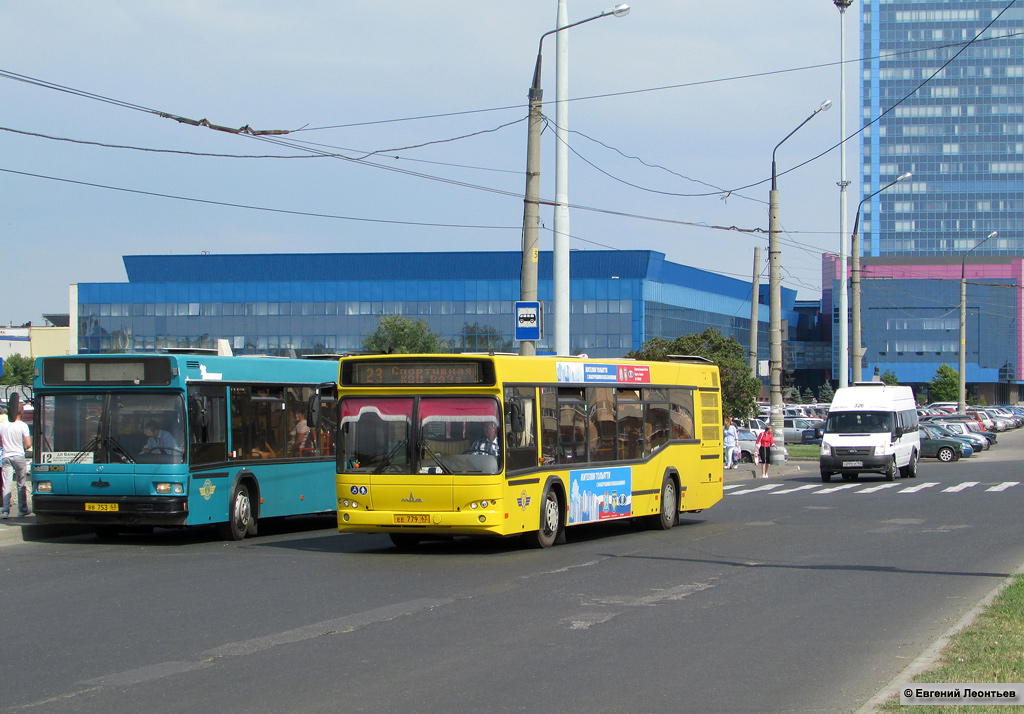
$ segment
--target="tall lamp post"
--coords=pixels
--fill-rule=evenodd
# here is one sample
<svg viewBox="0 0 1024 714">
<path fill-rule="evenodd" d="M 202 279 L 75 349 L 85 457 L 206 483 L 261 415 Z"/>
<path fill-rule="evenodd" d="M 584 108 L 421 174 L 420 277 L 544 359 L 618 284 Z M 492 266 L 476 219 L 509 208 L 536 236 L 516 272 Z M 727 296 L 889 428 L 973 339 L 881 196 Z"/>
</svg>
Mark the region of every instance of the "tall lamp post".
<svg viewBox="0 0 1024 714">
<path fill-rule="evenodd" d="M 861 336 L 861 295 L 860 256 L 859 221 L 863 205 L 868 201 L 897 183 L 912 178 L 912 172 L 906 172 L 890 183 L 861 200 L 858 206 L 851 241 L 852 274 L 851 279 L 852 307 L 852 332 L 851 355 L 853 378 L 854 383 L 861 381 L 862 377 L 863 346 Z"/>
<path fill-rule="evenodd" d="M 852 0 L 833 0 L 841 15 L 840 30 L 841 40 L 840 44 L 841 52 L 840 72 L 841 76 L 840 103 L 840 180 L 839 184 L 840 190 L 840 281 L 839 304 L 840 327 L 839 342 L 839 387 L 848 387 L 848 337 L 847 272 L 846 258 L 847 204 L 846 190 L 850 182 L 846 179 L 846 94 L 845 41 L 845 12 L 852 3 Z"/>
<path fill-rule="evenodd" d="M 992 231 L 985 238 L 970 249 L 963 257 L 960 284 L 959 325 L 959 364 L 958 387 L 958 413 L 962 414 L 966 413 L 966 277 L 965 268 L 966 260 L 973 251 L 981 246 L 990 239 L 998 235 L 998 231 Z"/>
<path fill-rule="evenodd" d="M 831 108 L 832 100 L 827 100 L 774 147 L 772 154 L 771 183 L 769 206 L 769 259 L 770 365 L 770 386 L 771 408 L 770 421 L 775 438 L 780 445 L 784 444 L 781 380 L 782 360 L 781 327 L 781 261 L 779 209 L 779 199 L 777 187 L 776 152 L 781 145 L 819 113 Z"/>
<path fill-rule="evenodd" d="M 541 109 L 543 93 L 541 87 L 542 50 L 544 37 L 607 16 L 621 17 L 628 13 L 630 8 L 627 4 L 619 4 L 592 17 L 562 26 L 543 34 L 540 39 L 532 86 L 529 91 L 529 107 L 526 184 L 524 203 L 521 286 L 521 301 L 537 301 L 538 240 L 540 219 L 539 213 L 540 193 L 540 141 L 543 118 Z M 535 343 L 523 340 L 520 344 L 520 355 L 535 355 Z M 565 271 L 568 275 L 568 257 L 566 256 Z M 558 307 L 556 306 L 556 330 L 558 322 Z M 566 305 L 566 324 L 568 324 L 568 305 Z M 568 241 L 566 241 L 566 254 L 568 251 Z"/>
</svg>

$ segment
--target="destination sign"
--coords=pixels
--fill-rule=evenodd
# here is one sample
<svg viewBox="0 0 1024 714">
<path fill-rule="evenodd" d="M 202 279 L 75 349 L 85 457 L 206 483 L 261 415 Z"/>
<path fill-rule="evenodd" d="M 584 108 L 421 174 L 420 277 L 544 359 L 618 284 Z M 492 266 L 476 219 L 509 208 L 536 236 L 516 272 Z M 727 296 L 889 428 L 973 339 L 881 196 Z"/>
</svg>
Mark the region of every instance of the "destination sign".
<svg viewBox="0 0 1024 714">
<path fill-rule="evenodd" d="M 387 362 L 354 363 L 351 373 L 351 385 L 399 385 L 418 386 L 441 385 L 474 385 L 481 384 L 480 364 L 475 361 L 443 362 Z"/>
</svg>

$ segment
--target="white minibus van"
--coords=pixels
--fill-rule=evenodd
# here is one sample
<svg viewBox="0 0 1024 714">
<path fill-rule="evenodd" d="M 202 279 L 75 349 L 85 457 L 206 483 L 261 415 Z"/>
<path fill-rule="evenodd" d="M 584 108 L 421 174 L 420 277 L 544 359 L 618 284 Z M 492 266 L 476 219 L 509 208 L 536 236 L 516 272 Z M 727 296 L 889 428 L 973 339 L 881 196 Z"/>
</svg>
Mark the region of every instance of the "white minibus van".
<svg viewBox="0 0 1024 714">
<path fill-rule="evenodd" d="M 829 482 L 834 474 L 840 474 L 845 479 L 854 479 L 861 473 L 881 473 L 890 481 L 899 476 L 915 478 L 920 454 L 920 437 L 915 400 L 911 388 L 904 386 L 889 386 L 881 382 L 859 382 L 852 386 L 838 389 L 832 401 L 825 424 L 820 456 L 820 474 L 823 482 Z"/>
</svg>

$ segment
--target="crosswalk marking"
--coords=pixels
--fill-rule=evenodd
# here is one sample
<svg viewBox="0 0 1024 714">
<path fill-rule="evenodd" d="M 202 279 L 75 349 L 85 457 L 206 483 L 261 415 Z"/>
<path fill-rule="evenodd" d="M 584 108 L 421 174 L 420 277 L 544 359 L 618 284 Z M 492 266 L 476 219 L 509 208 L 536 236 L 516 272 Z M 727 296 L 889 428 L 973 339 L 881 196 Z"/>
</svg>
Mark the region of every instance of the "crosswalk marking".
<svg viewBox="0 0 1024 714">
<path fill-rule="evenodd" d="M 774 491 L 771 495 L 776 495 L 787 494 L 803 490 L 811 489 L 820 487 L 816 484 L 808 484 L 810 485 L 805 485 L 780 491 Z"/>
<path fill-rule="evenodd" d="M 867 494 L 876 492 L 881 490 L 898 486 L 900 484 L 894 483 L 886 483 L 866 488 L 856 492 L 858 494 Z"/>
<path fill-rule="evenodd" d="M 940 484 L 937 482 L 926 482 L 913 487 L 905 488 L 897 493 L 903 494 L 910 493 L 915 493 L 927 488 L 934 487 Z"/>
<path fill-rule="evenodd" d="M 978 485 L 979 482 L 967 481 L 969 482 L 964 482 L 958 485 L 943 489 L 943 493 L 957 493 L 962 491 L 968 488 Z"/>
<path fill-rule="evenodd" d="M 725 495 L 744 495 L 754 493 L 770 493 L 770 495 L 784 495 L 804 491 L 810 491 L 812 495 L 825 495 L 866 485 L 862 483 L 848 483 L 824 487 L 818 483 L 781 488 L 788 485 L 784 483 L 772 483 L 755 486 L 741 482 L 724 485 Z M 853 493 L 859 494 L 869 494 L 905 485 L 905 483 L 889 482 L 865 486 Z M 940 482 L 923 482 L 908 486 L 897 492 L 901 494 L 911 494 L 942 485 Z M 966 481 L 943 489 L 941 493 L 961 493 L 982 483 L 975 481 Z M 986 492 L 1002 492 L 1015 486 L 1020 485 L 1021 481 L 1006 481 L 985 489 Z"/>
<path fill-rule="evenodd" d="M 731 492 L 729 495 L 739 495 L 764 491 L 769 491 L 778 488 L 783 485 L 779 483 L 773 484 L 766 484 L 762 486 L 754 488 L 738 491 Z"/>
<path fill-rule="evenodd" d="M 846 489 L 855 488 L 861 484 L 855 484 L 851 483 L 849 484 L 844 484 L 827 488 L 822 489 L 815 492 L 814 491 L 814 495 L 827 494 Z"/>
<path fill-rule="evenodd" d="M 991 492 L 1001 492 L 1020 483 L 1012 480 L 1011 482 L 1004 482 L 996 486 L 991 487 L 985 490 Z"/>
</svg>

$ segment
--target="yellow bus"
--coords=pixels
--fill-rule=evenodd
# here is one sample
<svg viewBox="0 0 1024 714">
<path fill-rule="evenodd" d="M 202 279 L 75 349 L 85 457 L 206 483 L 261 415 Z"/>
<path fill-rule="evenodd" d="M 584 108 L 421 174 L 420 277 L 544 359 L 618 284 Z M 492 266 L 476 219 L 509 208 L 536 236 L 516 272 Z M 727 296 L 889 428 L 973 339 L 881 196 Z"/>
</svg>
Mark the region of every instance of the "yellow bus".
<svg viewBox="0 0 1024 714">
<path fill-rule="evenodd" d="M 425 539 L 449 536 L 522 536 L 532 545 L 545 548 L 564 541 L 567 526 L 642 517 L 655 529 L 668 529 L 677 524 L 680 513 L 698 512 L 715 504 L 723 495 L 722 409 L 718 368 L 703 358 L 683 357 L 664 363 L 565 356 L 463 355 L 385 355 L 342 358 L 338 386 L 337 503 L 339 532 L 388 533 L 396 546 L 407 549 Z"/>
</svg>

